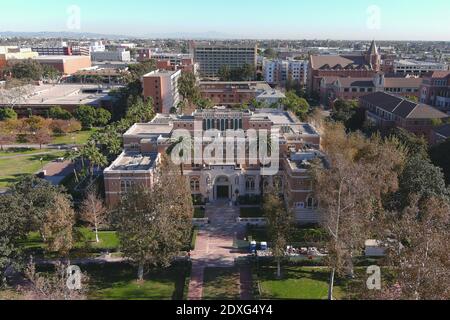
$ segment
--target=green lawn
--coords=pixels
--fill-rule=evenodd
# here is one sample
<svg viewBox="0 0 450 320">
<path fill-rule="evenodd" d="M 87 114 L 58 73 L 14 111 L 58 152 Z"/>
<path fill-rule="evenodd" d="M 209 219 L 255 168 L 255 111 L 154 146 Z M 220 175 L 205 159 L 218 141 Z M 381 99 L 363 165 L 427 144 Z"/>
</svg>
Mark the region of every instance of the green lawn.
<svg viewBox="0 0 450 320">
<path fill-rule="evenodd" d="M 93 133 L 97 131 L 97 129 L 92 129 L 90 130 L 82 131 L 71 134 L 60 136 L 55 137 L 53 141 L 52 140 L 52 144 L 59 145 L 67 144 L 72 145 L 72 144 L 81 145 L 86 144 L 88 140 Z"/>
<path fill-rule="evenodd" d="M 55 152 L 55 153 L 43 155 L 35 155 L 31 154 L 27 156 L 10 159 L 0 159 L 0 187 L 6 187 L 10 184 L 17 182 L 20 177 L 32 174 L 34 174 L 40 170 L 42 166 L 60 157 L 64 156 L 65 152 Z M 42 165 L 40 159 L 42 158 Z M 37 150 L 36 153 L 40 153 Z"/>
<path fill-rule="evenodd" d="M 317 243 L 324 242 L 326 239 L 326 233 L 322 229 L 318 228 L 302 228 L 298 227 L 293 230 L 291 240 L 292 244 Z M 251 227 L 247 229 L 247 237 L 249 237 L 253 240 L 258 242 L 265 241 L 269 241 L 269 238 L 267 230 L 265 227 Z"/>
<path fill-rule="evenodd" d="M 260 218 L 264 217 L 264 214 L 261 208 L 257 207 L 251 207 L 249 208 L 240 208 L 240 217 L 243 218 Z"/>
<path fill-rule="evenodd" d="M 238 268 L 206 268 L 204 275 L 204 283 L 203 300 L 240 300 L 240 276 Z"/>
<path fill-rule="evenodd" d="M 97 250 L 117 250 L 120 244 L 116 232 L 112 231 L 99 231 L 99 238 L 100 242 L 98 243 L 95 242 L 95 234 L 92 230 L 85 228 L 77 228 L 76 230 L 82 238 L 75 244 L 75 249 L 81 249 L 86 247 Z M 41 250 L 45 249 L 45 245 L 42 240 L 38 232 L 33 232 L 28 235 L 27 240 L 22 243 L 23 249 L 28 250 Z"/>
<path fill-rule="evenodd" d="M 102 300 L 182 300 L 187 268 L 186 264 L 180 263 L 167 269 L 158 271 L 153 271 L 146 275 L 143 283 L 136 282 L 137 272 L 136 267 L 121 263 L 116 264 L 92 265 L 82 268 L 82 271 L 87 273 L 90 278 L 90 290 L 89 299 Z"/>
<path fill-rule="evenodd" d="M 27 155 L 39 153 L 50 152 L 55 152 L 55 150 L 47 149 L 41 149 L 21 148 L 15 148 L 13 149 L 6 149 L 2 151 L 0 151 L 0 157 L 9 157 L 19 155 Z"/>
<path fill-rule="evenodd" d="M 261 291 L 261 299 L 266 299 L 273 300 L 282 299 L 286 300 L 290 299 L 301 300 L 318 300 L 327 299 L 328 293 L 328 283 L 330 275 L 327 268 L 319 267 L 310 267 L 288 266 L 283 267 L 283 278 L 279 280 L 276 277 L 276 265 L 260 266 L 259 276 L 259 280 Z M 342 284 L 338 281 L 334 290 L 336 300 L 343 297 L 343 291 Z"/>
</svg>

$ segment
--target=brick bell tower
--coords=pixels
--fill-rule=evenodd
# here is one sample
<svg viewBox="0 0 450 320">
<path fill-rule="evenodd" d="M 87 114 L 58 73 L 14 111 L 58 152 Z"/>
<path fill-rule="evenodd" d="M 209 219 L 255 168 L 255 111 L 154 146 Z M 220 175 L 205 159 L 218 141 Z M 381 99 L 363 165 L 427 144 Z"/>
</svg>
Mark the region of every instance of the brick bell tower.
<svg viewBox="0 0 450 320">
<path fill-rule="evenodd" d="M 365 56 L 366 62 L 371 65 L 372 70 L 379 72 L 381 71 L 381 57 L 378 51 L 378 49 L 375 40 L 373 40 L 370 47 Z"/>
</svg>

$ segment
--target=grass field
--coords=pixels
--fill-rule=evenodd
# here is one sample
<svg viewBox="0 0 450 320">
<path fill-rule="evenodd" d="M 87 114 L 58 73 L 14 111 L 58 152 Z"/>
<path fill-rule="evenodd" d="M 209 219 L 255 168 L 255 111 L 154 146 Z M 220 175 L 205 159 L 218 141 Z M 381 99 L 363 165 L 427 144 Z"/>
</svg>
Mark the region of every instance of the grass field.
<svg viewBox="0 0 450 320">
<path fill-rule="evenodd" d="M 27 155 L 39 153 L 52 152 L 56 152 L 55 150 L 47 149 L 40 149 L 20 148 L 16 148 L 14 149 L 6 149 L 2 151 L 0 151 L 0 157 L 10 157 L 20 155 Z"/>
<path fill-rule="evenodd" d="M 206 268 L 204 276 L 204 283 L 203 300 L 240 300 L 240 276 L 238 268 Z"/>
<path fill-rule="evenodd" d="M 0 159 L 0 187 L 6 187 L 11 184 L 15 183 L 20 177 L 32 174 L 34 174 L 42 168 L 42 166 L 60 157 L 64 156 L 65 152 L 55 152 L 55 153 L 43 155 L 30 154 L 26 156 L 14 158 Z M 42 151 L 36 150 L 35 153 L 39 153 Z M 14 156 L 14 154 L 10 154 L 6 156 Z M 42 158 L 42 164 L 40 159 Z"/>
<path fill-rule="evenodd" d="M 91 230 L 87 228 L 77 228 L 75 233 L 78 233 L 81 238 L 75 245 L 75 249 L 79 249 L 88 247 L 92 249 L 101 250 L 114 250 L 118 249 L 120 244 L 116 232 L 112 231 L 99 231 L 99 238 L 100 242 L 98 243 L 95 242 L 95 233 Z M 45 245 L 42 241 L 41 237 L 38 232 L 33 232 L 28 235 L 27 240 L 22 243 L 23 249 L 28 250 L 41 250 L 45 249 Z"/>
<path fill-rule="evenodd" d="M 68 144 L 69 145 L 75 144 L 76 145 L 81 145 L 86 144 L 91 135 L 98 129 L 90 129 L 92 130 L 80 131 L 72 134 L 68 134 L 63 136 L 59 136 L 55 137 L 51 144 L 60 145 Z"/>
<path fill-rule="evenodd" d="M 124 263 L 116 263 L 118 264 L 92 265 L 81 269 L 87 273 L 90 278 L 90 290 L 89 299 L 104 300 L 181 300 L 183 296 L 183 292 L 185 281 L 186 269 L 186 265 L 181 263 L 164 270 L 157 271 L 153 271 L 147 274 L 143 283 L 136 282 L 137 276 L 137 268 Z"/>
<path fill-rule="evenodd" d="M 330 274 L 327 268 L 319 267 L 310 267 L 288 266 L 283 267 L 283 276 L 281 280 L 276 279 L 276 265 L 260 266 L 259 273 L 259 280 L 261 291 L 261 299 L 266 299 L 275 300 L 279 299 L 312 300 L 320 300 L 327 299 L 328 291 L 328 283 Z M 338 281 L 334 291 L 336 300 L 343 297 L 343 293 L 342 283 Z"/>
</svg>

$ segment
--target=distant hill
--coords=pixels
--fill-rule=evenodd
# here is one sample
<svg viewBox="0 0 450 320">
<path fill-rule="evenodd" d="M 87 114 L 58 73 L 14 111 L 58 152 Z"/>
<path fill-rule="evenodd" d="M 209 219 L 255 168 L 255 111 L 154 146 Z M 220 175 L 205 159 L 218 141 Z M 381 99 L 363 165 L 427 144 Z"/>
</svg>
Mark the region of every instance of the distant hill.
<svg viewBox="0 0 450 320">
<path fill-rule="evenodd" d="M 104 34 L 99 33 L 77 32 L 68 32 L 64 31 L 60 32 L 49 31 L 33 32 L 0 31 L 0 37 L 7 38 L 15 37 L 24 38 L 37 38 L 48 39 L 52 38 L 77 39 L 109 39 L 113 40 L 122 39 L 195 39 L 233 39 L 234 36 L 212 31 L 197 33 L 160 33 L 146 34 L 139 37 L 126 35 Z"/>
</svg>

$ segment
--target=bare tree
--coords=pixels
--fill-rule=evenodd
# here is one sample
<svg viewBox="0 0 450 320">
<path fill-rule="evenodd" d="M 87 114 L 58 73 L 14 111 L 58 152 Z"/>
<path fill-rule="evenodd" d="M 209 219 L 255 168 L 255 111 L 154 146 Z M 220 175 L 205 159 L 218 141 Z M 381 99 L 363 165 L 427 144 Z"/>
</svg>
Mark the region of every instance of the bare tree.
<svg viewBox="0 0 450 320">
<path fill-rule="evenodd" d="M 19 104 L 24 102 L 29 94 L 32 92 L 32 86 L 24 83 L 18 80 L 12 80 L 7 82 L 7 84 L 4 89 L 0 89 L 0 103 L 7 105 L 13 109 Z"/>
<path fill-rule="evenodd" d="M 31 260 L 25 271 L 25 278 L 28 280 L 29 284 L 19 289 L 24 293 L 25 298 L 28 300 L 85 300 L 87 299 L 86 295 L 88 290 L 89 277 L 85 274 L 80 274 L 81 288 L 71 288 L 67 285 L 70 276 L 67 271 L 69 266 L 59 262 L 55 264 L 55 273 L 41 274 L 36 271 L 36 266 Z"/>
<path fill-rule="evenodd" d="M 101 242 L 100 241 L 98 233 L 99 227 L 106 221 L 107 215 L 107 210 L 102 199 L 100 199 L 97 193 L 91 190 L 88 193 L 81 206 L 81 220 L 87 222 L 94 230 L 97 243 Z"/>
<path fill-rule="evenodd" d="M 450 285 L 449 281 L 450 265 L 450 252 L 447 247 L 450 240 L 450 205 L 447 199 L 437 198 L 431 198 L 426 201 L 419 201 L 419 197 L 415 196 L 409 205 L 402 213 L 391 213 L 387 215 L 385 225 L 389 228 L 385 235 L 384 243 L 390 244 L 388 251 L 388 258 L 389 264 L 395 274 L 395 282 L 381 293 L 381 299 L 391 299 L 389 293 L 397 288 L 398 297 L 403 299 L 426 300 L 450 300 Z"/>
<path fill-rule="evenodd" d="M 314 190 L 320 205 L 319 210 L 322 216 L 322 224 L 328 232 L 330 237 L 328 262 L 331 269 L 329 292 L 329 299 L 333 299 L 333 290 L 336 273 L 353 277 L 353 259 L 355 253 L 362 251 L 366 239 L 371 236 L 372 223 L 377 219 L 382 206 L 383 196 L 388 193 L 394 191 L 398 188 L 398 175 L 404 157 L 393 141 L 383 141 L 377 137 L 367 139 L 358 134 L 347 135 L 342 125 L 328 124 L 324 128 L 323 147 L 327 157 L 326 163 L 316 163 L 312 168 L 311 173 L 314 179 Z"/>
</svg>

